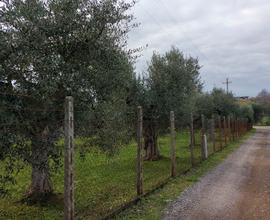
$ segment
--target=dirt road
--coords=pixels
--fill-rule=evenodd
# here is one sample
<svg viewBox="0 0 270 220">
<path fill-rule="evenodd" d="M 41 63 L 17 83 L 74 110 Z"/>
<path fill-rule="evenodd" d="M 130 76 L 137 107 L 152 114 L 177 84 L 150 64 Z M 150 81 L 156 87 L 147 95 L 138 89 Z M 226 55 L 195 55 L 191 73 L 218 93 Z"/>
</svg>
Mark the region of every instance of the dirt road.
<svg viewBox="0 0 270 220">
<path fill-rule="evenodd" d="M 258 127 L 256 134 L 240 146 L 240 148 L 232 154 L 221 164 L 205 176 L 197 183 L 192 187 L 187 190 L 174 202 L 167 208 L 165 219 L 198 220 L 224 219 L 235 220 L 254 220 L 261 219 L 270 220 L 270 127 Z"/>
</svg>

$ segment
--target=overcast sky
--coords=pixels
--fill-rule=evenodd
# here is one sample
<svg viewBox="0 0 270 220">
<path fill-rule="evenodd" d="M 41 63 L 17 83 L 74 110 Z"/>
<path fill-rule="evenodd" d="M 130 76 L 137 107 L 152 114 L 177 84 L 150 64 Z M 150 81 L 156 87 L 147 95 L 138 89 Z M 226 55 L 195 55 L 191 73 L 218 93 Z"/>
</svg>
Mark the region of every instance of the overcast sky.
<svg viewBox="0 0 270 220">
<path fill-rule="evenodd" d="M 139 0 L 134 9 L 134 14 L 137 20 L 141 25 L 130 33 L 129 46 L 131 48 L 148 45 L 142 52 L 142 56 L 137 61 L 135 70 L 139 73 L 145 71 L 153 51 L 157 51 L 163 53 L 168 50 L 173 45 L 177 47 L 187 55 L 198 57 L 202 66 L 201 75 L 202 80 L 205 84 L 205 91 L 211 90 L 214 86 L 226 88 L 222 83 L 228 76 L 232 82 L 230 88 L 236 96 L 255 96 L 263 88 L 270 90 L 270 0 L 166 0 Z"/>
</svg>

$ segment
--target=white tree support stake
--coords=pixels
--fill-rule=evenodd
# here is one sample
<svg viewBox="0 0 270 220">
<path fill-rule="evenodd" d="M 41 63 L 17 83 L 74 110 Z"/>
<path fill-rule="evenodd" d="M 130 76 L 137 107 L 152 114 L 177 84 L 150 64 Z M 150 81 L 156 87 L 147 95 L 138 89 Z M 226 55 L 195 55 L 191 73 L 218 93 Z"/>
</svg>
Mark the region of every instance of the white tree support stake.
<svg viewBox="0 0 270 220">
<path fill-rule="evenodd" d="M 207 139 L 207 135 L 204 134 L 203 137 L 204 145 L 203 143 L 204 151 L 204 158 L 207 159 L 208 157 L 208 146 Z"/>
</svg>

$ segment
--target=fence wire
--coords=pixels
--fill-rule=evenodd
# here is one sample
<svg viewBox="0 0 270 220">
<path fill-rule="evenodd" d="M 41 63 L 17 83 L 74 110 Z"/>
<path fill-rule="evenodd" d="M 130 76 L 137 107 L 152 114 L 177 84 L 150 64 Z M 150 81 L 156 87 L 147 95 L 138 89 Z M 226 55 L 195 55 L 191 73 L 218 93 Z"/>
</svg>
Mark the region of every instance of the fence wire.
<svg viewBox="0 0 270 220">
<path fill-rule="evenodd" d="M 143 156 L 142 167 L 142 183 L 143 191 L 141 195 L 137 194 L 138 180 L 138 144 L 136 140 L 136 125 L 137 115 L 131 110 L 128 117 L 133 119 L 129 121 L 113 110 L 106 112 L 108 117 L 93 127 L 94 116 L 88 111 L 74 111 L 75 116 L 79 117 L 83 115 L 85 120 L 81 121 L 75 119 L 75 137 L 74 144 L 75 148 L 74 159 L 74 189 L 75 217 L 79 219 L 86 217 L 90 219 L 101 219 L 112 214 L 126 205 L 169 181 L 172 175 L 172 140 L 175 136 L 175 163 L 176 175 L 181 175 L 191 168 L 198 165 L 209 156 L 222 149 L 232 141 L 237 139 L 251 129 L 252 125 L 243 120 L 215 115 L 211 118 L 191 115 L 190 124 L 181 126 L 177 123 L 172 137 L 171 129 L 172 121 L 168 118 L 168 129 L 164 129 L 157 124 L 156 131 L 156 143 L 158 151 L 150 160 L 145 145 L 147 135 L 143 134 L 144 142 L 142 152 Z M 58 129 L 57 137 L 54 142 L 50 157 L 50 167 L 55 166 L 56 172 L 52 172 L 52 179 L 54 190 L 57 194 L 64 194 L 64 153 L 65 149 L 64 136 L 64 109 L 51 109 L 50 112 L 58 112 L 51 122 L 52 128 Z M 30 132 L 34 127 L 24 121 L 20 116 L 20 120 L 0 121 L 0 131 L 7 136 L 11 136 L 19 130 L 25 129 Z M 17 177 L 19 186 L 9 188 L 15 192 L 11 196 L 17 199 L 30 183 L 31 169 L 29 164 L 22 167 L 22 171 Z M 12 114 L 28 111 L 28 116 L 33 113 L 35 123 L 44 123 L 44 118 L 43 109 L 17 109 L 12 107 Z M 116 146 L 114 151 L 108 151 L 106 147 L 106 137 Z M 93 128 L 98 130 L 100 125 L 108 129 L 103 133 L 92 132 Z M 124 141 L 117 141 L 120 136 L 114 135 L 116 129 L 121 136 L 126 136 Z M 29 136 L 23 139 L 30 147 L 31 137 Z M 121 127 L 122 123 L 129 124 L 128 131 Z M 6 112 L 10 111 L 11 106 L 0 110 Z M 52 161 L 61 155 L 56 165 Z M 0 171 L 2 176 L 5 170 L 1 167 Z M 31 156 L 31 152 L 26 152 L 25 156 Z M 62 213 L 62 206 L 57 208 Z M 95 116 L 102 118 L 102 114 Z M 206 147 L 208 152 L 205 154 Z"/>
</svg>

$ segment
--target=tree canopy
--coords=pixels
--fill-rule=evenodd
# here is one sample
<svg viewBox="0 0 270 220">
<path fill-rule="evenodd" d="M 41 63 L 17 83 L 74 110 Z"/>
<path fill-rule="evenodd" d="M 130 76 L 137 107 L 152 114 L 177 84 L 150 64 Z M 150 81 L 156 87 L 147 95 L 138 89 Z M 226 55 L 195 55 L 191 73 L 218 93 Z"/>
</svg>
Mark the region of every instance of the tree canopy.
<svg viewBox="0 0 270 220">
<path fill-rule="evenodd" d="M 116 141 L 124 136 L 128 92 L 133 79 L 132 54 L 126 48 L 126 41 L 129 30 L 137 25 L 133 21 L 133 15 L 128 11 L 134 4 L 133 0 L 129 3 L 121 0 L 103 0 L 99 1 L 91 0 L 13 0 L 5 2 L 0 11 L 0 72 L 1 94 L 0 104 L 1 108 L 1 119 L 0 123 L 6 125 L 0 128 L 3 135 L 0 141 L 1 149 L 1 159 L 8 158 L 11 162 L 18 157 L 32 166 L 32 183 L 28 194 L 43 193 L 50 193 L 52 189 L 50 181 L 49 159 L 57 160 L 61 152 L 56 145 L 56 141 L 61 135 L 64 115 L 63 106 L 64 100 L 67 95 L 73 96 L 75 101 L 75 113 L 77 132 L 87 132 L 95 136 L 95 143 L 105 148 L 111 149 L 117 145 Z M 89 125 L 87 130 L 83 123 Z"/>
<path fill-rule="evenodd" d="M 158 133 L 167 132 L 170 111 L 174 111 L 177 119 L 177 125 L 183 126 L 189 119 L 189 114 L 194 105 L 194 98 L 197 93 L 201 91 L 202 85 L 199 74 L 200 66 L 197 59 L 190 57 L 184 57 L 183 53 L 178 48 L 172 47 L 169 51 L 162 55 L 154 52 L 148 67 L 148 75 L 141 81 L 143 82 L 137 84 L 138 88 L 137 93 L 139 96 L 137 99 L 137 104 L 142 105 L 144 113 L 144 126 L 146 158 L 151 160 L 158 158 L 157 141 Z"/>
<path fill-rule="evenodd" d="M 133 65 L 135 50 L 127 50 L 127 39 L 129 31 L 137 26 L 130 11 L 136 1 L 112 0 L 6 0 L 0 8 L 0 126 L 1 135 L 0 140 L 0 160 L 6 160 L 6 175 L 0 176 L 0 193 L 5 191 L 4 185 L 8 182 L 13 183 L 10 173 L 17 171 L 26 163 L 32 167 L 31 183 L 27 195 L 33 200 L 45 197 L 53 192 L 51 178 L 52 160 L 54 165 L 59 165 L 62 151 L 59 141 L 63 135 L 64 101 L 66 96 L 73 96 L 75 101 L 75 135 L 84 138 L 88 147 L 98 147 L 110 153 L 115 152 L 117 148 L 128 140 L 135 126 L 136 108 L 140 104 L 143 108 L 145 159 L 150 160 L 159 159 L 157 140 L 158 135 L 168 131 L 170 111 L 174 111 L 176 119 L 176 126 L 180 128 L 188 125 L 190 121 L 190 113 L 203 114 L 209 117 L 213 114 L 225 115 L 236 114 L 241 112 L 252 119 L 252 110 L 248 107 L 240 110 L 232 94 L 227 94 L 221 89 L 216 88 L 210 93 L 203 94 L 200 76 L 200 67 L 198 59 L 185 55 L 178 49 L 174 47 L 164 54 L 154 53 L 148 66 L 147 75 L 142 79 L 135 76 Z M 263 100 L 266 95 L 265 91 L 257 98 Z"/>
<path fill-rule="evenodd" d="M 225 116 L 234 115 L 238 115 L 239 107 L 236 100 L 233 95 L 232 93 L 227 94 L 224 89 L 215 88 L 209 93 L 203 93 L 198 95 L 196 99 L 196 113 L 199 115 L 204 114 L 205 116 L 210 118 L 213 114 Z"/>
</svg>

